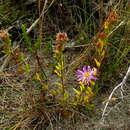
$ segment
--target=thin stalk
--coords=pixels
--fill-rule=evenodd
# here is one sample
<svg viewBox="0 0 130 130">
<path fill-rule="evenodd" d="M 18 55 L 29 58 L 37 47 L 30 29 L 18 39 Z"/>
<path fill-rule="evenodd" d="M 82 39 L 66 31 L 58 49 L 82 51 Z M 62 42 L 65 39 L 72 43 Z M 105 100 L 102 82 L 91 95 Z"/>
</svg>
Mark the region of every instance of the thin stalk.
<svg viewBox="0 0 130 130">
<path fill-rule="evenodd" d="M 103 0 L 99 0 L 99 14 L 100 24 L 104 23 L 103 22 Z"/>
<path fill-rule="evenodd" d="M 35 55 L 36 53 L 36 58 L 38 65 L 40 68 L 46 79 L 46 83 L 47 81 L 47 76 L 42 67 L 40 61 L 39 57 L 36 51 Z"/>
<path fill-rule="evenodd" d="M 64 58 L 62 53 L 61 56 L 61 60 L 60 58 L 61 68 L 61 80 L 62 88 L 63 100 L 64 100 L 65 87 L 64 86 L 64 71 L 63 73 L 64 65 Z"/>
</svg>

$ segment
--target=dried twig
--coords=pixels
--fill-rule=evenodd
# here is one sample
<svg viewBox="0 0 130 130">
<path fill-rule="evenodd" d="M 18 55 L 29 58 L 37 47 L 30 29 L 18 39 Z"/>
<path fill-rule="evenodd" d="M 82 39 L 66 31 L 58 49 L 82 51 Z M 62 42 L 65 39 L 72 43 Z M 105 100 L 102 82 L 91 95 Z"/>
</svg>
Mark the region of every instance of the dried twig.
<svg viewBox="0 0 130 130">
<path fill-rule="evenodd" d="M 123 90 L 123 86 L 124 86 L 127 80 L 129 75 L 130 75 L 130 65 L 129 67 L 126 74 L 123 79 L 121 83 L 116 86 L 111 93 L 108 99 L 108 101 L 107 101 L 103 110 L 101 121 L 104 121 L 104 119 L 106 111 L 107 108 L 110 100 L 111 100 L 114 93 L 118 88 L 122 88 L 120 89 Z"/>
</svg>

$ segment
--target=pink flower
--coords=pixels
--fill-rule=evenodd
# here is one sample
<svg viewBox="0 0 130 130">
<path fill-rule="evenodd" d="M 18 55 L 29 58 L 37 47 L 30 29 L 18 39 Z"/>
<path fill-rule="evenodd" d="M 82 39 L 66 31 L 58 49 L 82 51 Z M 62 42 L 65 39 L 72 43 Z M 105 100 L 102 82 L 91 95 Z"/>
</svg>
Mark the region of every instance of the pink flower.
<svg viewBox="0 0 130 130">
<path fill-rule="evenodd" d="M 78 69 L 76 75 L 76 76 L 78 79 L 79 82 L 80 80 L 83 84 L 88 85 L 92 84 L 91 83 L 91 81 L 96 80 L 97 80 L 96 75 L 96 70 L 97 72 L 96 68 L 91 69 L 90 66 L 86 67 L 85 65 L 83 68 L 83 71 Z"/>
</svg>

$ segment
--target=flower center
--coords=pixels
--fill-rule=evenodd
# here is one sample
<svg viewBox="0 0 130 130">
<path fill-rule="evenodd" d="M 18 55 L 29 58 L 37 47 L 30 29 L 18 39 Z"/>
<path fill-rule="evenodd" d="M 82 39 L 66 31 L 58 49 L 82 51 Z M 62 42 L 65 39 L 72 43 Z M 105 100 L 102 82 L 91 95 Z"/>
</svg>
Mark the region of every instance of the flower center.
<svg viewBox="0 0 130 130">
<path fill-rule="evenodd" d="M 85 73 L 85 77 L 87 78 L 91 76 L 90 75 L 89 73 Z"/>
</svg>

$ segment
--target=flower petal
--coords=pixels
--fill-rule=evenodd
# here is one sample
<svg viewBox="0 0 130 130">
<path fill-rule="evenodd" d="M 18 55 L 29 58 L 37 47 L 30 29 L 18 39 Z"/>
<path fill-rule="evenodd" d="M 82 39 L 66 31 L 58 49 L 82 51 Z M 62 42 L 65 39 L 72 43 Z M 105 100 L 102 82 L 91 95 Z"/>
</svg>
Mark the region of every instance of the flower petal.
<svg viewBox="0 0 130 130">
<path fill-rule="evenodd" d="M 91 78 L 91 80 L 97 80 L 97 78 L 96 77 L 92 75 Z"/>
<path fill-rule="evenodd" d="M 88 72 L 87 71 L 87 69 L 85 65 L 83 68 L 84 73 Z"/>
<path fill-rule="evenodd" d="M 87 72 L 91 72 L 91 69 L 89 65 L 87 68 Z"/>
<path fill-rule="evenodd" d="M 77 74 L 84 74 L 84 72 L 78 69 L 77 72 Z"/>
<path fill-rule="evenodd" d="M 81 81 L 84 85 L 90 85 L 93 80 L 97 80 L 96 73 L 97 69 L 95 68 L 90 69 L 92 68 L 89 66 L 86 67 L 85 65 L 83 68 L 83 71 L 82 71 L 78 69 L 76 75 L 77 79 L 78 77 L 77 81 Z"/>
</svg>

